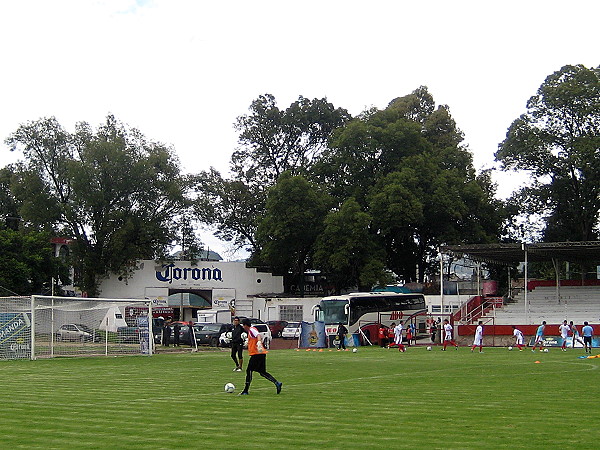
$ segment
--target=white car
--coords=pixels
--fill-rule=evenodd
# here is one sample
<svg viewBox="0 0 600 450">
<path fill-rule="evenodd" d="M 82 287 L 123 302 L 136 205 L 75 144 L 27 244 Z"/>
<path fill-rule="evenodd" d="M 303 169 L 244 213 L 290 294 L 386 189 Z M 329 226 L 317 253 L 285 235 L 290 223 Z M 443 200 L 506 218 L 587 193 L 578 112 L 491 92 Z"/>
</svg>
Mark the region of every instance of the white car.
<svg viewBox="0 0 600 450">
<path fill-rule="evenodd" d="M 258 330 L 262 337 L 263 344 L 266 349 L 269 349 L 272 338 L 272 335 L 269 326 L 266 324 L 260 324 L 256 323 L 258 324 L 253 324 L 253 328 L 254 327 Z M 247 340 L 244 345 L 247 346 Z"/>
<path fill-rule="evenodd" d="M 283 329 L 281 336 L 285 339 L 294 339 L 299 338 L 301 331 L 301 323 L 299 322 L 289 322 L 287 326 Z"/>
</svg>

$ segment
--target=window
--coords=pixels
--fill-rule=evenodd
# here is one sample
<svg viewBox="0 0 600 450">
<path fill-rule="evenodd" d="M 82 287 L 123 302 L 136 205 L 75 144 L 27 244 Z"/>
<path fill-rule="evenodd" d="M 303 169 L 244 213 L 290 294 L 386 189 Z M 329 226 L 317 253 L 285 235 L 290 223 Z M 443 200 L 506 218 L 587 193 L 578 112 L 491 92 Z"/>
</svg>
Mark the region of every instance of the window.
<svg viewBox="0 0 600 450">
<path fill-rule="evenodd" d="M 303 305 L 279 305 L 279 319 L 284 320 L 290 322 L 301 322 L 303 319 Z"/>
</svg>

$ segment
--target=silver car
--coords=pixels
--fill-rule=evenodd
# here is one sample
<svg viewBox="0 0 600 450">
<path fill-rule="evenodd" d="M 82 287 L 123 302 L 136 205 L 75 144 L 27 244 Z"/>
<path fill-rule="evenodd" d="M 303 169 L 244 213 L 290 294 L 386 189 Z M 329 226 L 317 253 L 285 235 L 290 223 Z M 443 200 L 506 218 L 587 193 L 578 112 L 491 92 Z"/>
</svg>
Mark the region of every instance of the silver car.
<svg viewBox="0 0 600 450">
<path fill-rule="evenodd" d="M 100 339 L 100 335 L 93 330 L 87 326 L 82 324 L 63 324 L 57 331 L 55 336 L 57 341 L 68 341 L 91 342 L 91 341 L 98 342 Z"/>
</svg>

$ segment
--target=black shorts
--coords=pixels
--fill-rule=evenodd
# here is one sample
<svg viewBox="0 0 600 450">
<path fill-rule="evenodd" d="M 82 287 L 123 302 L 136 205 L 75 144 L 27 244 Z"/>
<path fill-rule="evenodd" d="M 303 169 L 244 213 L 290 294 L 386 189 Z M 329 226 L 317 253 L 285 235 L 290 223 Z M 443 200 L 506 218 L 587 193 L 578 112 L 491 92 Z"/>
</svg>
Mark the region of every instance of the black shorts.
<svg viewBox="0 0 600 450">
<path fill-rule="evenodd" d="M 242 357 L 244 345 L 242 341 L 241 343 L 232 343 L 231 346 L 231 356 L 236 355 L 240 358 Z"/>
<path fill-rule="evenodd" d="M 256 355 L 251 355 L 247 368 L 248 371 L 252 371 L 260 373 L 266 373 L 266 354 L 258 354 Z"/>
<path fill-rule="evenodd" d="M 590 344 L 591 347 L 592 341 L 592 337 L 590 336 L 584 336 L 583 339 L 584 343 L 589 344 Z"/>
</svg>

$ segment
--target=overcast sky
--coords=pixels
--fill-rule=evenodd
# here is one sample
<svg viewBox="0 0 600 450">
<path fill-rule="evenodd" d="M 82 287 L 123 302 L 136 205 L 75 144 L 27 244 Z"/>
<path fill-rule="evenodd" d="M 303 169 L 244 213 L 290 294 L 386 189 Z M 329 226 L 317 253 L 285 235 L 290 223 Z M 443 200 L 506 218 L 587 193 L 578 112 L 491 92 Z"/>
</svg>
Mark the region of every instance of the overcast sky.
<svg viewBox="0 0 600 450">
<path fill-rule="evenodd" d="M 600 65 L 598 23 L 600 4 L 597 0 L 446 1 L 262 0 L 1 0 L 0 5 L 0 28 L 2 79 L 0 86 L 0 167 L 23 156 L 11 153 L 2 141 L 22 123 L 53 115 L 70 132 L 80 120 L 96 126 L 110 113 L 153 140 L 172 145 L 186 172 L 197 172 L 213 166 L 225 174 L 238 138 L 232 126 L 237 117 L 246 113 L 252 100 L 265 93 L 273 94 L 283 109 L 302 95 L 308 98 L 326 98 L 336 107 L 344 107 L 354 116 L 370 107 L 385 108 L 390 101 L 425 84 L 438 104 L 447 104 L 473 155 L 476 169 L 494 166 L 493 155 L 511 122 L 525 111 L 526 102 L 548 75 L 567 64 Z M 513 177 L 497 177 L 503 198 L 514 189 Z M 228 259 L 227 248 L 205 233 L 201 239 Z"/>
</svg>

